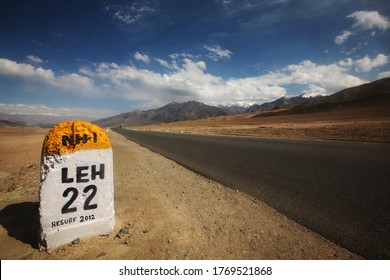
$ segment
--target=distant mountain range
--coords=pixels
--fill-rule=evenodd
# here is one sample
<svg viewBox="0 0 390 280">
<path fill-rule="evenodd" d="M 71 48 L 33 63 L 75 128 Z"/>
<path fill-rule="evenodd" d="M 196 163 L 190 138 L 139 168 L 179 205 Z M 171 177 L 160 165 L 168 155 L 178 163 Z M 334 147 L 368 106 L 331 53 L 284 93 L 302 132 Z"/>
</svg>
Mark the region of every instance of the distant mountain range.
<svg viewBox="0 0 390 280">
<path fill-rule="evenodd" d="M 315 98 L 309 99 L 305 102 L 296 105 L 286 110 L 278 111 L 270 111 L 263 113 L 259 113 L 258 116 L 286 115 L 291 114 L 297 114 L 319 112 L 324 112 L 337 110 L 341 110 L 353 107 L 357 108 L 357 107 L 374 110 L 381 108 L 388 108 L 388 112 L 390 115 L 390 78 L 385 78 L 376 81 L 358 86 L 345 89 L 328 96 L 320 96 Z"/>
<path fill-rule="evenodd" d="M 8 120 L 2 119 L 0 119 L 0 126 L 16 127 L 25 126 L 25 124 L 23 123 L 17 122 L 13 122 Z"/>
<path fill-rule="evenodd" d="M 255 104 L 250 107 L 245 111 L 246 113 L 253 112 L 260 112 L 273 110 L 280 109 L 286 109 L 291 108 L 297 105 L 307 102 L 312 99 L 316 99 L 320 97 L 319 96 L 315 97 L 304 97 L 303 95 L 287 98 L 288 97 L 282 97 L 272 102 L 269 102 L 261 104 L 262 105 Z"/>
<path fill-rule="evenodd" d="M 170 103 L 160 108 L 143 111 L 132 111 L 127 113 L 123 113 L 115 116 L 99 120 L 94 122 L 98 125 L 105 127 L 106 126 L 116 126 L 121 125 L 125 126 L 150 124 L 157 123 L 166 123 L 180 121 L 192 120 L 227 115 L 229 113 L 220 108 L 203 104 L 195 101 L 190 101 L 183 103 Z"/>
<path fill-rule="evenodd" d="M 218 105 L 218 108 L 223 109 L 226 113 L 231 114 L 241 114 L 247 112 L 248 108 L 252 107 L 249 105 L 245 106 L 237 105 Z"/>
<path fill-rule="evenodd" d="M 390 77 L 358 86 L 345 89 L 328 96 L 322 96 L 307 98 L 302 96 L 298 96 L 289 98 L 283 97 L 271 102 L 245 107 L 236 105 L 226 106 L 221 105 L 217 107 L 208 105 L 195 101 L 191 101 L 183 103 L 170 103 L 160 108 L 143 111 L 139 110 L 133 111 L 95 121 L 93 122 L 103 127 L 112 126 L 130 126 L 193 120 L 235 114 L 259 112 L 260 113 L 251 117 L 293 114 L 298 114 L 310 112 L 321 112 L 335 110 L 340 110 L 344 108 L 360 106 L 365 108 L 370 107 L 372 108 L 385 107 L 389 108 L 390 115 Z M 70 117 L 58 116 L 30 115 L 10 115 L 0 113 L 0 126 L 11 126 L 36 125 L 48 127 L 56 123 L 64 121 Z"/>
<path fill-rule="evenodd" d="M 92 121 L 92 119 L 83 117 L 71 116 L 50 115 L 28 114 L 8 114 L 0 113 L 0 126 L 33 126 L 50 127 L 57 123 L 63 122 L 72 119 L 83 119 L 87 121 Z"/>
</svg>

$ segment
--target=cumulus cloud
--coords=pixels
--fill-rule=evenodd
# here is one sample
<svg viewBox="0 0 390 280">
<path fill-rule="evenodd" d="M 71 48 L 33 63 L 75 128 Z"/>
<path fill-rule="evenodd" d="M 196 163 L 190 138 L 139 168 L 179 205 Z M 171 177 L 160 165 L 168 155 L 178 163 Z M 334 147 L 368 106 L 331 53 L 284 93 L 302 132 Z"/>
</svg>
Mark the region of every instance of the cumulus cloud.
<svg viewBox="0 0 390 280">
<path fill-rule="evenodd" d="M 378 28 L 376 29 L 385 30 L 390 27 L 390 22 L 388 18 L 379 14 L 377 11 L 357 11 L 350 14 L 346 18 L 352 18 L 355 22 L 352 27 L 355 32 L 348 30 L 343 30 L 341 34 L 335 37 L 335 44 L 342 44 L 348 40 L 351 36 L 357 34 L 359 30 L 368 30 Z M 374 30 L 371 32 L 371 36 L 375 36 L 376 32 Z"/>
<path fill-rule="evenodd" d="M 227 49 L 222 49 L 219 45 L 209 46 L 205 45 L 204 48 L 209 51 L 209 53 L 208 55 L 211 59 L 216 61 L 220 59 L 229 59 L 232 55 L 234 53 Z"/>
<path fill-rule="evenodd" d="M 390 22 L 388 18 L 379 14 L 377 11 L 357 11 L 347 16 L 347 18 L 352 18 L 356 21 L 354 25 L 353 26 L 357 28 L 360 28 L 364 30 L 376 28 L 383 30 L 387 30 L 390 26 Z"/>
<path fill-rule="evenodd" d="M 341 34 L 335 37 L 335 43 L 338 44 L 342 44 L 354 33 L 348 30 L 344 30 Z"/>
<path fill-rule="evenodd" d="M 134 58 L 139 61 L 141 61 L 145 63 L 149 63 L 150 62 L 150 58 L 147 54 L 143 54 L 139 52 L 137 52 L 134 54 Z"/>
<path fill-rule="evenodd" d="M 180 70 L 180 68 L 177 64 L 176 60 L 173 60 L 170 64 L 168 61 L 158 58 L 153 59 L 158 62 L 160 65 L 169 69 L 176 70 Z"/>
<path fill-rule="evenodd" d="M 168 74 L 162 74 L 132 66 L 120 65 L 113 67 L 108 63 L 100 64 L 90 69 L 84 69 L 83 73 L 94 79 L 103 80 L 102 83 L 111 85 L 114 92 L 118 93 L 121 97 L 136 101 L 144 107 L 153 107 L 160 106 L 172 101 L 181 101 L 196 100 L 210 104 L 229 104 L 233 103 L 248 104 L 268 102 L 287 95 L 289 85 L 307 85 L 307 89 L 303 92 L 306 96 L 331 94 L 344 88 L 362 84 L 367 82 L 348 73 L 355 63 L 352 59 L 346 59 L 337 63 L 326 65 L 319 65 L 307 60 L 297 64 L 293 64 L 277 71 L 254 77 L 225 79 L 207 72 L 207 65 L 205 61 L 184 58 L 174 71 Z M 164 60 L 157 60 L 160 64 L 166 67 L 171 67 L 171 64 Z"/>
<path fill-rule="evenodd" d="M 353 59 L 349 58 L 345 58 L 347 59 L 340 60 L 337 64 L 342 67 L 349 67 L 353 65 L 354 65 L 354 63 Z"/>
<path fill-rule="evenodd" d="M 162 59 L 156 58 L 155 57 L 155 61 L 157 61 L 160 65 L 165 67 L 167 68 L 171 68 L 171 66 L 168 61 Z"/>
<path fill-rule="evenodd" d="M 87 77 L 74 73 L 64 75 L 57 77 L 55 81 L 55 85 L 62 89 L 62 90 L 67 92 L 84 93 L 93 93 L 95 89 L 93 81 Z"/>
<path fill-rule="evenodd" d="M 266 75 L 264 78 L 273 79 L 278 79 L 280 84 L 300 84 L 298 85 L 313 84 L 326 89 L 326 94 L 330 94 L 347 87 L 359 85 L 365 82 L 365 81 L 348 73 L 351 67 L 342 66 L 338 64 L 319 65 L 309 60 L 305 60 L 298 64 L 289 65 L 280 71 Z"/>
<path fill-rule="evenodd" d="M 356 70 L 362 72 L 368 72 L 372 70 L 374 68 L 387 64 L 389 61 L 389 56 L 387 56 L 383 54 L 379 54 L 374 58 L 372 60 L 369 56 L 365 56 L 364 58 L 356 60 L 355 65 L 356 63 Z"/>
<path fill-rule="evenodd" d="M 386 72 L 382 72 L 377 75 L 377 79 L 380 79 L 390 77 L 390 71 L 384 71 Z"/>
<path fill-rule="evenodd" d="M 32 62 L 37 63 L 43 63 L 44 61 L 40 58 L 36 56 L 32 55 L 29 55 L 25 57 Z"/>
<path fill-rule="evenodd" d="M 290 85 L 300 85 L 307 88 L 303 92 L 306 96 L 330 94 L 347 87 L 355 86 L 368 82 L 350 74 L 354 66 L 365 70 L 384 63 L 384 55 L 379 55 L 373 59 L 368 58 L 368 63 L 364 59 L 355 61 L 350 58 L 332 64 L 322 65 L 306 60 L 299 63 L 289 65 L 277 71 L 270 72 L 266 74 L 244 78 L 232 78 L 226 79 L 208 72 L 206 61 L 180 56 L 175 57 L 175 62 L 171 62 L 161 59 L 155 59 L 159 64 L 173 70 L 169 73 L 164 74 L 131 65 L 120 65 L 108 62 L 100 63 L 93 63 L 80 69 L 78 73 L 72 73 L 61 75 L 57 75 L 51 70 L 15 62 L 5 59 L 0 59 L 0 77 L 5 75 L 41 81 L 44 85 L 61 92 L 83 94 L 88 96 L 93 95 L 97 97 L 109 94 L 112 100 L 126 100 L 137 103 L 138 108 L 145 109 L 161 106 L 173 101 L 182 102 L 190 100 L 195 100 L 211 104 L 248 104 L 269 102 L 286 95 Z"/>
<path fill-rule="evenodd" d="M 314 84 L 309 84 L 309 86 L 302 92 L 304 97 L 312 97 L 322 95 L 326 95 L 327 92 L 325 88 L 318 86 Z"/>
<path fill-rule="evenodd" d="M 49 113 L 50 109 L 49 107 L 44 105 L 26 104 L 22 104 L 18 103 L 19 104 L 14 104 L 0 103 L 0 110 L 2 113 L 9 114 L 35 114 L 48 115 L 52 115 L 53 113 L 54 112 L 50 112 Z"/>
<path fill-rule="evenodd" d="M 5 114 L 37 115 L 54 116 L 73 117 L 77 116 L 78 117 L 91 118 L 96 119 L 114 115 L 118 113 L 114 111 L 106 109 L 86 107 L 53 107 L 40 104 L 4 103 L 0 103 L 0 111 Z"/>
<path fill-rule="evenodd" d="M 49 80 L 54 80 L 54 74 L 52 70 L 47 70 L 40 67 L 35 67 L 29 64 L 19 63 L 7 59 L 1 58 L 0 59 L 0 74 L 1 74 L 9 76 L 17 76 L 25 78 L 32 78 L 46 80 L 51 81 Z"/>
<path fill-rule="evenodd" d="M 46 87 L 50 87 L 65 91 L 72 94 L 94 94 L 97 92 L 94 87 L 94 82 L 87 77 L 74 73 L 56 76 L 52 70 L 39 67 L 35 67 L 29 64 L 19 63 L 7 59 L 1 58 L 0 61 L 0 75 L 8 77 L 12 77 L 22 79 L 24 85 L 29 89 L 29 85 L 34 85 L 35 90 L 44 91 Z"/>
</svg>

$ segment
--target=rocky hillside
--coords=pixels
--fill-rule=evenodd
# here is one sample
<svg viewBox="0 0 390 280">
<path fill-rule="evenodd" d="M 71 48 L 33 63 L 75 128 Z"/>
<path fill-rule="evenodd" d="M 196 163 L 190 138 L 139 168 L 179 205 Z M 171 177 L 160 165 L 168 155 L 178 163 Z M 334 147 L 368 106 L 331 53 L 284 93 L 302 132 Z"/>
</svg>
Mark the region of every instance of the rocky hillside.
<svg viewBox="0 0 390 280">
<path fill-rule="evenodd" d="M 375 110 L 381 108 L 390 108 L 390 78 L 385 78 L 376 81 L 358 86 L 345 89 L 331 95 L 318 97 L 292 107 L 290 109 L 278 112 L 271 112 L 261 113 L 257 116 L 283 115 L 290 114 L 296 114 L 318 112 L 323 112 L 346 109 L 347 108 L 362 108 Z"/>
<path fill-rule="evenodd" d="M 247 113 L 258 112 L 262 112 L 271 110 L 282 109 L 288 109 L 300 104 L 302 104 L 311 100 L 317 99 L 319 97 L 305 97 L 301 95 L 300 96 L 290 97 L 291 98 L 286 97 L 282 97 L 274 101 L 261 104 L 262 105 L 255 104 L 248 108 L 245 112 Z"/>
<path fill-rule="evenodd" d="M 99 120 L 94 122 L 98 125 L 105 127 L 106 126 L 124 126 L 141 125 L 157 123 L 166 123 L 179 121 L 194 120 L 225 115 L 229 114 L 225 110 L 212 106 L 206 105 L 202 103 L 193 101 L 182 103 L 170 103 L 162 107 L 145 111 L 132 111 L 127 113 L 123 113 L 115 116 Z"/>
</svg>

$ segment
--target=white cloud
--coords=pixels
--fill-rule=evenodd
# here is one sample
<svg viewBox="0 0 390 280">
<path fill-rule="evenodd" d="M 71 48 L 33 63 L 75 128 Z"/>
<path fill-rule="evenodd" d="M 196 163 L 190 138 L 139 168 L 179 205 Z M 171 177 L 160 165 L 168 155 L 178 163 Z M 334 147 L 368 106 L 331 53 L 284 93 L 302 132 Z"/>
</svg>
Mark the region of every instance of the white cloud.
<svg viewBox="0 0 390 280">
<path fill-rule="evenodd" d="M 95 89 L 93 80 L 81 75 L 73 73 L 56 76 L 52 70 L 39 67 L 35 67 L 29 64 L 19 63 L 3 58 L 0 61 L 0 75 L 19 78 L 22 79 L 24 85 L 28 88 L 33 88 L 33 91 L 43 91 L 47 90 L 47 87 L 51 87 L 60 90 L 73 94 L 89 94 L 93 95 L 99 92 Z M 30 85 L 34 85 L 34 87 L 30 87 Z"/>
<path fill-rule="evenodd" d="M 29 55 L 25 57 L 32 62 L 39 63 L 43 63 L 44 61 L 40 58 L 36 56 L 32 55 Z"/>
<path fill-rule="evenodd" d="M 114 18 L 126 24 L 131 24 L 135 22 L 141 18 L 141 14 L 129 14 L 123 11 L 116 11 L 113 15 Z"/>
<path fill-rule="evenodd" d="M 384 71 L 386 72 L 382 72 L 377 75 L 377 79 L 387 78 L 390 77 L 390 71 Z"/>
<path fill-rule="evenodd" d="M 149 63 L 150 61 L 150 59 L 148 55 L 147 54 L 143 54 L 139 52 L 137 52 L 134 54 L 134 58 L 139 61 L 141 61 L 145 63 Z"/>
<path fill-rule="evenodd" d="M 204 48 L 210 52 L 208 55 L 211 59 L 216 60 L 214 61 L 221 59 L 227 59 L 231 57 L 233 53 L 230 50 L 226 49 L 222 49 L 219 45 L 209 46 L 205 45 Z"/>
<path fill-rule="evenodd" d="M 318 65 L 308 60 L 296 65 L 290 65 L 278 72 L 275 79 L 279 79 L 281 84 L 299 84 L 303 85 L 308 84 L 314 84 L 326 89 L 326 94 L 333 93 L 344 88 L 358 85 L 364 83 L 365 81 L 348 73 L 351 67 L 347 67 L 336 64 L 322 65 Z"/>
<path fill-rule="evenodd" d="M 27 104 L 23 104 L 17 103 L 19 104 L 14 104 L 0 103 L 0 110 L 2 113 L 9 114 L 35 114 L 50 115 L 53 113 L 49 113 L 50 108 L 44 105 Z"/>
<path fill-rule="evenodd" d="M 354 63 L 353 59 L 349 58 L 347 58 L 343 60 L 340 60 L 337 64 L 342 67 L 349 67 L 353 65 Z"/>
<path fill-rule="evenodd" d="M 196 57 L 192 54 L 184 52 L 180 53 L 173 53 L 169 55 L 170 58 L 174 60 L 181 58 L 182 58 L 185 59 L 183 58 L 195 59 Z"/>
<path fill-rule="evenodd" d="M 23 83 L 30 81 L 40 81 L 43 89 L 48 87 L 55 92 L 60 92 L 98 97 L 110 94 L 111 100 L 129 100 L 138 104 L 138 108 L 145 109 L 158 107 L 173 101 L 182 102 L 190 100 L 195 100 L 211 104 L 230 104 L 235 103 L 248 104 L 269 102 L 286 95 L 290 85 L 301 85 L 307 88 L 302 92 L 308 96 L 316 94 L 330 94 L 345 88 L 368 82 L 348 73 L 355 67 L 371 67 L 384 63 L 384 55 L 379 55 L 367 62 L 348 58 L 332 64 L 320 65 L 308 60 L 289 65 L 279 70 L 262 75 L 244 78 L 234 78 L 226 79 L 208 72 L 206 61 L 192 59 L 182 56 L 175 56 L 175 60 L 170 62 L 160 59 L 154 59 L 163 66 L 170 68 L 172 72 L 164 74 L 130 65 L 119 65 L 115 63 L 94 63 L 80 69 L 78 73 L 72 73 L 61 75 L 57 75 L 51 70 L 20 63 L 5 59 L 0 59 L 0 75 L 7 75 L 23 79 Z"/>
<path fill-rule="evenodd" d="M 102 8 L 102 10 L 109 13 L 115 21 L 123 25 L 132 25 L 136 23 L 142 19 L 146 15 L 156 11 L 148 1 L 134 1 L 122 3 L 114 3 L 106 1 L 102 1 L 100 4 Z"/>
<path fill-rule="evenodd" d="M 196 100 L 208 103 L 223 103 L 241 101 L 264 99 L 268 100 L 267 94 L 271 94 L 272 86 L 262 85 L 246 85 L 242 84 L 237 80 L 224 81 L 221 77 L 215 76 L 206 72 L 207 66 L 204 61 L 194 61 L 185 57 L 180 68 L 173 73 L 167 74 L 162 74 L 130 66 L 122 66 L 118 69 L 106 69 L 96 68 L 86 72 L 93 73 L 95 78 L 104 79 L 104 81 L 112 84 L 117 92 L 121 92 L 123 97 L 135 101 L 142 102 L 143 107 L 153 107 L 160 106 L 172 101 L 181 101 Z M 258 96 L 260 87 L 262 87 L 263 96 Z M 273 88 L 279 89 L 277 86 Z"/>
<path fill-rule="evenodd" d="M 13 114 L 34 115 L 57 116 L 80 117 L 94 118 L 95 119 L 112 116 L 118 113 L 112 110 L 98 108 L 84 107 L 54 107 L 48 106 L 41 104 L 23 104 L 19 103 L 15 104 L 11 103 L 0 103 L 0 111 L 5 114 Z"/>
<path fill-rule="evenodd" d="M 383 30 L 387 30 L 390 26 L 390 22 L 387 17 L 381 15 L 376 11 L 357 11 L 347 16 L 347 18 L 352 18 L 356 21 L 354 25 L 354 27 L 363 29 L 364 30 L 376 28 Z"/>
<path fill-rule="evenodd" d="M 365 56 L 364 58 L 358 60 L 357 59 L 355 63 L 356 65 L 356 70 L 362 72 L 367 72 L 371 71 L 371 69 L 387 64 L 389 61 L 389 56 L 383 55 L 385 54 L 379 54 L 373 59 L 372 60 L 369 56 Z"/>
<path fill-rule="evenodd" d="M 337 44 L 341 44 L 345 42 L 352 34 L 353 36 L 353 32 L 352 32 L 348 30 L 344 30 L 341 34 L 341 35 L 336 36 L 335 39 L 335 43 Z"/>
<path fill-rule="evenodd" d="M 207 64 L 203 61 L 195 61 L 186 57 L 173 73 L 162 74 L 132 66 L 119 65 L 115 68 L 108 63 L 98 65 L 93 69 L 83 69 L 84 73 L 97 81 L 101 79 L 102 83 L 112 85 L 111 91 L 116 93 L 117 97 L 139 102 L 143 108 L 148 108 L 160 106 L 172 101 L 181 101 L 196 100 L 210 104 L 227 104 L 235 103 L 248 104 L 268 102 L 286 95 L 289 85 L 306 85 L 307 89 L 303 93 L 308 96 L 320 94 L 330 94 L 345 88 L 362 84 L 366 81 L 348 73 L 354 64 L 353 60 L 349 58 L 334 64 L 324 65 L 319 65 L 307 60 L 297 64 L 289 65 L 281 70 L 258 76 L 237 79 L 233 78 L 227 79 L 207 73 Z M 169 67 L 171 64 L 164 60 L 156 60 L 162 65 Z"/>
<path fill-rule="evenodd" d="M 302 92 L 304 97 L 312 97 L 320 95 L 326 95 L 327 93 L 326 89 L 322 87 L 318 86 L 314 84 L 309 84 L 308 88 Z"/>
<path fill-rule="evenodd" d="M 0 59 L 0 74 L 6 75 L 9 76 L 17 76 L 25 78 L 32 78 L 46 80 L 51 81 L 49 80 L 54 80 L 54 74 L 52 70 L 47 70 L 40 67 L 35 67 L 29 64 L 19 63 L 7 59 L 1 58 Z"/>
<path fill-rule="evenodd" d="M 171 68 L 171 65 L 165 60 L 157 58 L 155 58 L 155 62 L 156 60 L 160 65 L 165 67 L 167 68 Z"/>
<path fill-rule="evenodd" d="M 355 20 L 355 22 L 352 27 L 355 32 L 348 30 L 343 30 L 341 34 L 335 37 L 334 42 L 340 45 L 347 41 L 352 35 L 356 35 L 359 29 L 362 30 L 368 30 L 372 29 L 377 28 L 381 30 L 387 30 L 390 26 L 390 22 L 387 17 L 381 15 L 376 11 L 357 11 L 350 14 L 346 18 L 351 18 Z M 371 36 L 375 36 L 376 32 L 374 30 L 371 32 Z"/>
<path fill-rule="evenodd" d="M 168 61 L 158 58 L 154 58 L 154 60 L 158 62 L 161 66 L 171 69 L 175 70 L 179 70 L 180 68 L 177 64 L 177 62 L 175 60 L 170 63 Z"/>
<path fill-rule="evenodd" d="M 72 74 L 63 75 L 58 77 L 55 82 L 55 85 L 62 89 L 63 91 L 76 93 L 83 94 L 89 94 L 94 92 L 95 90 L 93 81 L 87 77 L 74 73 L 70 73 Z"/>
</svg>

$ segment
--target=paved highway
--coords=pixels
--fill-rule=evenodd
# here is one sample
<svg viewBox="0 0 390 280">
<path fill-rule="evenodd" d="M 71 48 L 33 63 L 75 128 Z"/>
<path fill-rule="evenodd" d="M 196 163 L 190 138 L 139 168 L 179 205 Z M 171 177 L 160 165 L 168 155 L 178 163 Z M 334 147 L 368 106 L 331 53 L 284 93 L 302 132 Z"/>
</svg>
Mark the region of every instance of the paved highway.
<svg viewBox="0 0 390 280">
<path fill-rule="evenodd" d="M 182 165 L 202 175 L 234 189 L 250 194 L 297 222 L 350 250 L 370 259 L 390 259 L 390 145 L 346 142 L 289 140 L 240 137 L 208 136 L 132 131 L 119 128 L 113 130 L 142 145 L 173 160 Z"/>
</svg>

